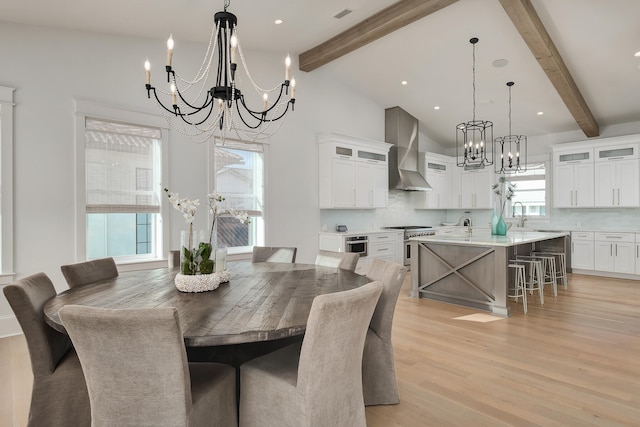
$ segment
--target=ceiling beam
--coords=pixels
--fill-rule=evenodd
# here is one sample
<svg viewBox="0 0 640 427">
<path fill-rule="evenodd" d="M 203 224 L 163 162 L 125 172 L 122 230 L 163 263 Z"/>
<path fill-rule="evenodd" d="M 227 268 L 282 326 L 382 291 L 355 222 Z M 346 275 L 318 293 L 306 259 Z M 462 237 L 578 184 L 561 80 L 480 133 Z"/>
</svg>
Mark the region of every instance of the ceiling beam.
<svg viewBox="0 0 640 427">
<path fill-rule="evenodd" d="M 409 24 L 454 3 L 459 0 L 401 0 L 397 2 L 328 40 L 304 52 L 299 55 L 299 69 L 308 72 L 313 70 Z"/>
<path fill-rule="evenodd" d="M 499 0 L 506 12 L 560 96 L 581 129 L 587 137 L 594 137 L 599 136 L 599 127 L 562 58 L 532 5 L 530 0 Z"/>
</svg>

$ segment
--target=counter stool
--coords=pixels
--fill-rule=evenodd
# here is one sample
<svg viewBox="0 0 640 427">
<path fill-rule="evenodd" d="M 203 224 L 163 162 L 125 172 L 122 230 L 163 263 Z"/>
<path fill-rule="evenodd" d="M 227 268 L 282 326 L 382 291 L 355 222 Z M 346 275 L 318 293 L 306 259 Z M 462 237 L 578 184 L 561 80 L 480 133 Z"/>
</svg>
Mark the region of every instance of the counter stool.
<svg viewBox="0 0 640 427">
<path fill-rule="evenodd" d="M 531 257 L 517 256 L 517 260 L 511 260 L 508 262 L 515 264 L 525 264 L 525 286 L 529 291 L 532 296 L 535 290 L 538 291 L 542 306 L 544 303 L 544 277 L 542 267 L 542 261 Z"/>
<path fill-rule="evenodd" d="M 524 313 L 527 314 L 527 299 L 525 285 L 525 265 L 523 264 L 510 263 L 507 267 L 515 269 L 515 274 L 514 287 L 509 289 L 508 298 L 515 298 L 516 304 L 520 296 L 522 297 Z"/>
<path fill-rule="evenodd" d="M 534 255 L 554 256 L 556 259 L 556 278 L 561 280 L 565 290 L 568 288 L 568 283 L 566 267 L 566 260 L 564 252 L 550 252 L 544 251 L 546 252 L 533 252 Z"/>
<path fill-rule="evenodd" d="M 549 284 L 553 286 L 554 297 L 557 297 L 557 283 L 556 262 L 555 257 L 551 255 L 545 255 L 537 254 L 533 256 L 536 259 L 540 259 L 542 263 L 543 284 L 545 285 Z"/>
</svg>

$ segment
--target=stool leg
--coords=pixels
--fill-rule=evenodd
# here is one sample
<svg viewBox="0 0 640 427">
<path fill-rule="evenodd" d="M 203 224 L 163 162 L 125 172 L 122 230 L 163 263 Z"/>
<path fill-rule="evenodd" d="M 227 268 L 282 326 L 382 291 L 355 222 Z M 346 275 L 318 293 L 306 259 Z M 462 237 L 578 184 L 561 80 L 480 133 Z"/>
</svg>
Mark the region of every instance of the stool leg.
<svg viewBox="0 0 640 427">
<path fill-rule="evenodd" d="M 524 274 L 522 270 L 523 269 L 518 269 L 517 274 L 517 283 L 519 284 L 521 292 L 522 292 L 523 304 L 523 309 L 525 315 L 527 312 L 527 298 L 525 285 L 524 280 Z"/>
<path fill-rule="evenodd" d="M 538 282 L 538 287 L 541 303 L 541 305 L 544 305 L 544 278 L 542 273 L 541 262 L 537 262 L 536 264 L 535 262 L 535 268 L 534 268 L 537 274 Z"/>
<path fill-rule="evenodd" d="M 560 256 L 560 260 L 562 276 L 563 284 L 565 290 L 569 289 L 568 288 L 568 284 L 566 267 L 566 263 L 565 254 L 561 252 Z"/>
</svg>

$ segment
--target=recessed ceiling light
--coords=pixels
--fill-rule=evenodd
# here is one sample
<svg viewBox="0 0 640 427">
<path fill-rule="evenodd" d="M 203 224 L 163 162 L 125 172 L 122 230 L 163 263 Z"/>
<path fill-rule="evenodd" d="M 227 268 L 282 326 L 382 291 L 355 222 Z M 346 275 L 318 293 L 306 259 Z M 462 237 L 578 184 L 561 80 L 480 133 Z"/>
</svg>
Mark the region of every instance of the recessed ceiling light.
<svg viewBox="0 0 640 427">
<path fill-rule="evenodd" d="M 536 113 L 538 114 L 536 115 L 542 116 L 540 115 L 544 115 L 544 112 L 540 111 Z"/>
<path fill-rule="evenodd" d="M 510 62 L 506 59 L 497 59 L 493 61 L 492 65 L 497 68 L 501 68 L 506 66 Z"/>
<path fill-rule="evenodd" d="M 283 23 L 284 21 L 281 19 L 276 19 L 275 22 L 276 25 L 279 25 Z"/>
<path fill-rule="evenodd" d="M 438 110 L 441 108 L 438 106 L 434 106 L 434 110 Z"/>
<path fill-rule="evenodd" d="M 639 51 L 635 53 L 634 56 L 636 57 L 640 57 L 640 51 Z"/>
<path fill-rule="evenodd" d="M 402 81 L 401 83 L 402 85 L 406 85 L 409 83 L 406 81 Z"/>
</svg>

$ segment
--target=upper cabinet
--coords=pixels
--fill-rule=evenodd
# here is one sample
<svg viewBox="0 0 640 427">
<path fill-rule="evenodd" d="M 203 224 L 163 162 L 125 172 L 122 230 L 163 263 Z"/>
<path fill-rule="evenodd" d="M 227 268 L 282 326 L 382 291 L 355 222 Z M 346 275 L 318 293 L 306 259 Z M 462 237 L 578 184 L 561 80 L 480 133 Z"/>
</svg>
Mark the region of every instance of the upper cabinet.
<svg viewBox="0 0 640 427">
<path fill-rule="evenodd" d="M 638 143 L 600 148 L 596 150 L 595 169 L 595 207 L 636 207 L 640 205 L 640 162 L 638 154 Z"/>
<path fill-rule="evenodd" d="M 584 147 L 568 151 L 560 151 L 554 152 L 554 173 L 553 177 L 554 187 L 554 207 L 559 208 L 594 207 L 594 170 L 593 149 Z"/>
<path fill-rule="evenodd" d="M 462 170 L 460 177 L 460 192 L 461 208 L 466 209 L 488 209 L 492 208 L 492 199 L 493 169 L 489 167 L 485 168 L 472 170 Z"/>
<path fill-rule="evenodd" d="M 319 208 L 373 208 L 386 207 L 388 203 L 388 154 L 391 144 L 332 133 L 327 133 L 319 136 Z"/>
<path fill-rule="evenodd" d="M 415 192 L 412 193 L 414 200 L 414 207 L 420 209 L 444 209 L 453 208 L 453 198 L 452 194 L 453 188 L 453 174 L 455 165 L 451 157 L 433 153 L 427 152 L 420 155 L 419 168 L 420 172 L 431 186 L 433 191 Z"/>
</svg>

